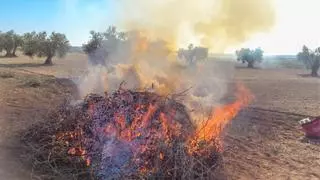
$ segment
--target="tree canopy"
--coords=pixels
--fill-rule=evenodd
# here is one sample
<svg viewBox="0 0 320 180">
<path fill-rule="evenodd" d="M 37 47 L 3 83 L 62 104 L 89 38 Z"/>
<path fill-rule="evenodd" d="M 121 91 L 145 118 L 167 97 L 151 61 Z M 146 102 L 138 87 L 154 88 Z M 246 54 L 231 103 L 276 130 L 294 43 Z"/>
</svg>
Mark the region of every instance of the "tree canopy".
<svg viewBox="0 0 320 180">
<path fill-rule="evenodd" d="M 189 65 L 194 65 L 197 61 L 206 59 L 208 56 L 208 48 L 194 46 L 193 44 L 189 44 L 186 50 L 182 48 L 178 50 L 178 57 L 180 58 L 184 58 L 186 60 Z"/>
<path fill-rule="evenodd" d="M 119 44 L 127 40 L 127 33 L 118 31 L 115 26 L 109 26 L 105 32 L 100 32 L 90 31 L 90 37 L 89 41 L 85 44 L 83 44 L 82 48 L 85 53 L 88 54 L 90 62 L 94 64 L 100 64 L 104 65 L 106 57 L 111 53 L 117 51 Z"/>
<path fill-rule="evenodd" d="M 4 51 L 6 52 L 5 56 L 8 57 L 14 57 L 16 56 L 16 52 L 17 48 L 23 44 L 22 37 L 14 32 L 15 31 L 11 30 L 7 32 L 0 32 L 0 52 Z"/>
<path fill-rule="evenodd" d="M 242 63 L 246 63 L 248 64 L 248 68 L 253 68 L 255 63 L 257 62 L 261 62 L 263 59 L 263 53 L 264 53 L 262 49 L 261 48 L 257 48 L 254 50 L 252 50 L 248 48 L 243 48 L 237 51 L 236 50 L 237 59 L 238 61 L 242 61 Z"/>
<path fill-rule="evenodd" d="M 63 57 L 66 55 L 70 47 L 69 41 L 67 39 L 65 35 L 60 33 L 52 32 L 50 36 L 48 36 L 46 32 L 42 32 L 36 33 L 37 32 L 33 32 L 29 33 L 24 33 L 23 38 L 24 44 L 22 49 L 25 55 L 32 57 L 36 55 L 39 57 L 47 57 L 45 63 L 45 64 L 50 65 L 52 64 L 52 59 L 54 56 Z"/>
<path fill-rule="evenodd" d="M 90 31 L 90 39 L 86 45 L 85 43 L 82 47 L 84 52 L 88 54 L 92 53 L 98 49 L 102 47 L 102 43 L 104 38 L 102 34 L 98 32 L 92 31 Z"/>
<path fill-rule="evenodd" d="M 311 75 L 314 76 L 318 76 L 318 72 L 320 65 L 320 47 L 317 48 L 313 51 L 309 49 L 305 44 L 302 48 L 302 51 L 297 54 L 297 59 L 305 64 L 305 65 L 307 69 L 311 69 Z"/>
<path fill-rule="evenodd" d="M 24 54 L 31 57 L 36 56 L 43 57 L 47 57 L 45 64 L 52 64 L 52 58 L 55 56 L 64 57 L 70 48 L 69 42 L 64 34 L 53 32 L 48 36 L 46 32 L 40 32 L 38 33 L 34 31 L 23 34 L 22 36 L 16 33 L 12 30 L 5 32 L 0 32 L 0 53 L 5 51 L 5 57 L 16 57 L 16 53 L 18 48 L 20 47 Z"/>
</svg>

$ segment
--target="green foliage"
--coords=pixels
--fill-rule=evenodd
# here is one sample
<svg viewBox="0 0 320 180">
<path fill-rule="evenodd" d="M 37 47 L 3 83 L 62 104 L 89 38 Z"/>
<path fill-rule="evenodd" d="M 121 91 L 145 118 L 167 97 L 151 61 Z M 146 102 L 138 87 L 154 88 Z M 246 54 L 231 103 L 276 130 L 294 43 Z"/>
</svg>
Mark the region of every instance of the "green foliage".
<svg viewBox="0 0 320 180">
<path fill-rule="evenodd" d="M 70 47 L 70 46 L 69 42 L 64 34 L 53 32 L 49 37 L 46 32 L 42 32 L 36 33 L 37 32 L 32 32 L 30 33 L 25 33 L 23 37 L 24 44 L 22 49 L 25 55 L 32 57 L 36 55 L 39 57 L 47 57 L 46 64 L 52 64 L 51 60 L 53 56 L 63 57 L 66 55 Z"/>
<path fill-rule="evenodd" d="M 314 51 L 310 50 L 307 46 L 304 45 L 302 48 L 302 51 L 297 54 L 297 58 L 299 62 L 300 61 L 304 63 L 307 69 L 311 69 L 311 75 L 314 76 L 318 76 L 318 73 L 317 73 L 320 67 L 320 47 L 316 48 Z"/>
<path fill-rule="evenodd" d="M 297 54 L 297 59 L 305 64 L 305 65 L 307 69 L 311 69 L 313 60 L 313 54 L 311 50 L 310 51 L 308 47 L 304 45 L 302 48 L 302 51 Z"/>
<path fill-rule="evenodd" d="M 90 31 L 90 36 L 91 34 L 89 41 L 85 44 L 82 45 L 82 48 L 85 53 L 88 54 L 89 60 L 90 63 L 97 65 L 97 64 L 104 65 L 105 65 L 106 59 L 110 54 L 115 53 L 120 49 L 122 49 L 118 47 L 130 41 L 128 41 L 127 33 L 118 31 L 115 26 L 109 26 L 107 30 L 104 32 L 100 32 Z"/>
<path fill-rule="evenodd" d="M 4 49 L 4 37 L 2 31 L 0 31 L 0 52 L 1 54 Z"/>
<path fill-rule="evenodd" d="M 111 49 L 118 46 L 119 43 L 127 40 L 127 33 L 118 31 L 117 30 L 115 26 L 109 26 L 107 30 L 106 31 L 102 33 L 93 31 L 90 31 L 90 39 L 87 43 L 82 46 L 84 52 L 90 55 L 91 54 L 96 52 L 97 50 L 102 48 Z"/>
<path fill-rule="evenodd" d="M 255 63 L 257 62 L 261 62 L 263 59 L 263 53 L 264 53 L 262 49 L 261 48 L 257 48 L 254 50 L 252 50 L 248 48 L 243 48 L 237 51 L 236 50 L 237 59 L 238 61 L 242 61 L 242 63 L 248 63 L 248 67 L 251 68 L 253 68 Z"/>
<path fill-rule="evenodd" d="M 103 37 L 103 35 L 101 33 L 93 31 L 90 31 L 91 37 L 90 35 L 90 39 L 88 43 L 83 45 L 82 47 L 84 52 L 88 54 L 92 53 L 96 50 L 102 47 Z"/>
<path fill-rule="evenodd" d="M 4 36 L 3 41 L 4 39 L 3 45 L 4 45 L 3 47 L 6 52 L 6 56 L 10 56 L 12 51 L 14 47 L 14 34 L 15 34 L 13 30 L 11 30 L 9 31 L 5 33 L 4 32 Z"/>
<path fill-rule="evenodd" d="M 34 30 L 33 32 L 29 32 L 24 34 L 23 37 L 24 45 L 23 43 L 22 49 L 25 55 L 32 57 L 36 55 L 38 51 L 39 44 L 38 37 L 39 33 L 38 35 Z"/>
<path fill-rule="evenodd" d="M 40 47 L 39 46 L 39 51 L 38 55 L 40 56 L 51 57 L 56 56 L 60 57 L 60 58 L 65 56 L 67 53 L 70 47 L 69 42 L 64 34 L 52 32 L 52 34 L 48 37 L 43 37 L 47 35 L 46 34 L 44 31 L 44 34 L 41 34 L 39 43 Z"/>
<path fill-rule="evenodd" d="M 40 57 L 47 57 L 49 61 L 47 62 L 50 64 L 52 63 L 51 60 L 54 56 L 62 57 L 66 55 L 70 47 L 69 42 L 64 34 L 58 33 L 53 32 L 49 37 L 46 32 L 42 32 L 36 33 L 35 31 L 26 33 L 22 36 L 18 35 L 12 30 L 6 32 L 0 32 L 0 52 L 5 51 L 7 57 L 12 57 L 16 56 L 16 51 L 20 46 L 25 55 L 32 57 L 36 55 Z"/>
<path fill-rule="evenodd" d="M 193 44 L 189 44 L 187 48 L 188 49 L 182 49 L 184 48 L 179 49 L 177 53 L 178 57 L 181 58 L 185 59 L 188 64 L 191 65 L 196 63 L 197 61 L 206 59 L 208 56 L 208 48 L 194 46 Z"/>
<path fill-rule="evenodd" d="M 6 53 L 6 55 L 4 56 L 11 57 L 16 56 L 15 53 L 18 47 L 21 46 L 22 46 L 23 42 L 21 36 L 17 34 L 12 30 L 11 30 L 7 32 L 0 32 L 0 52 L 5 51 Z"/>
<path fill-rule="evenodd" d="M 105 39 L 111 41 L 123 41 L 127 40 L 127 34 L 124 32 L 117 31 L 116 27 L 114 26 L 109 26 L 107 30 L 103 34 Z"/>
</svg>

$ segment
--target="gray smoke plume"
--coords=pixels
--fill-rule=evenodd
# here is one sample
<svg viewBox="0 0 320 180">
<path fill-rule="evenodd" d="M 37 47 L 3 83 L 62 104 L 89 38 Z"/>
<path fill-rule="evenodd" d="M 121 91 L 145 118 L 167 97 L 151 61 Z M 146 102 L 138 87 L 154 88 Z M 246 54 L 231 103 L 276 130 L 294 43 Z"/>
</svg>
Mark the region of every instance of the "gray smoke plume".
<svg viewBox="0 0 320 180">
<path fill-rule="evenodd" d="M 125 42 L 117 43 L 112 46 L 107 42 L 93 55 L 88 56 L 91 63 L 87 74 L 82 79 L 79 84 L 80 94 L 84 96 L 89 93 L 95 93 L 112 92 L 120 87 L 121 83 L 123 88 L 135 90 L 143 90 L 152 91 L 162 95 L 176 95 L 183 92 L 183 100 L 187 107 L 195 113 L 193 114 L 202 113 L 206 111 L 210 112 L 213 106 L 219 104 L 220 100 L 224 95 L 227 89 L 227 84 L 233 76 L 233 64 L 222 62 L 217 62 L 210 60 L 199 61 L 194 65 L 189 65 L 185 59 L 178 58 L 177 53 L 169 50 L 166 46 L 166 43 L 162 41 L 152 41 L 147 39 L 143 36 L 136 34 L 132 36 Z"/>
</svg>

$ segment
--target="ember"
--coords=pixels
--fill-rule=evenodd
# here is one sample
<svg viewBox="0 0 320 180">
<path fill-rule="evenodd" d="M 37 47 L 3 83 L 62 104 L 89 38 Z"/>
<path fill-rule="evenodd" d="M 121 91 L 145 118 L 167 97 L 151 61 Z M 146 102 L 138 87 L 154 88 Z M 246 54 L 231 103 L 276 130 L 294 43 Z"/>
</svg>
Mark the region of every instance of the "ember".
<svg viewBox="0 0 320 180">
<path fill-rule="evenodd" d="M 80 174 L 82 178 L 94 177 L 96 179 L 131 179 L 168 178 L 173 179 L 182 178 L 213 178 L 214 169 L 219 165 L 221 147 L 220 134 L 225 125 L 236 115 L 240 108 L 249 102 L 249 94 L 244 87 L 239 89 L 240 94 L 237 101 L 229 105 L 215 109 L 211 118 L 200 125 L 196 126 L 189 116 L 185 106 L 175 100 L 149 92 L 139 92 L 120 89 L 112 94 L 103 96 L 91 94 L 86 97 L 83 102 L 75 106 L 66 105 L 52 117 L 55 127 L 49 129 L 47 124 L 44 128 L 40 126 L 35 128 L 38 132 L 31 131 L 24 136 L 29 143 L 31 137 L 34 142 L 46 142 L 50 145 L 35 147 L 42 150 L 41 158 L 50 156 L 52 162 L 58 168 L 69 163 L 68 167 L 77 167 L 69 173 Z M 48 134 L 53 136 L 48 139 Z M 68 160 L 62 159 L 67 156 Z"/>
</svg>

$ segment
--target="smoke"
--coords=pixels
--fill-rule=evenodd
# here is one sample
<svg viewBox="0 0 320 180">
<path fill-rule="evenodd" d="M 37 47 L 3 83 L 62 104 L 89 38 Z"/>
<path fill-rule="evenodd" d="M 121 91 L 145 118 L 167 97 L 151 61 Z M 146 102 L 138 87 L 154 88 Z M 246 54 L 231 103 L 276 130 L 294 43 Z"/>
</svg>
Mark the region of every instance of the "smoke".
<svg viewBox="0 0 320 180">
<path fill-rule="evenodd" d="M 128 40 L 124 42 L 109 43 L 108 49 L 113 44 L 114 51 L 108 53 L 104 66 L 95 66 L 89 69 L 89 73 L 80 83 L 80 92 L 84 95 L 90 92 L 100 93 L 106 91 L 111 92 L 117 89 L 121 83 L 126 89 L 154 91 L 162 95 L 178 94 L 188 89 L 184 98 L 184 103 L 198 117 L 199 113 L 210 112 L 213 106 L 218 104 L 227 91 L 227 85 L 233 76 L 233 64 L 226 63 L 219 63 L 211 61 L 201 62 L 194 66 L 186 66 L 183 60 L 177 58 L 176 50 L 181 44 L 186 45 L 192 41 L 211 48 L 211 51 L 220 52 L 231 46 L 244 41 L 256 32 L 267 30 L 273 25 L 274 17 L 271 0 L 210 0 L 156 0 L 152 1 L 138 0 L 117 0 L 119 23 L 120 27 L 130 32 Z"/>
<path fill-rule="evenodd" d="M 267 31 L 274 25 L 275 17 L 275 12 L 273 6 L 273 0 L 184 0 L 155 0 L 151 1 L 141 0 L 117 0 L 118 20 L 121 27 L 128 29 L 142 29 L 150 33 L 150 37 L 166 40 L 173 49 L 181 46 L 186 47 L 188 43 L 193 43 L 204 46 L 209 47 L 212 52 L 222 52 L 227 48 L 242 43 L 256 33 L 260 32 Z"/>
<path fill-rule="evenodd" d="M 100 65 L 89 68 L 88 74 L 83 77 L 79 85 L 81 95 L 84 96 L 89 93 L 102 93 L 106 91 L 110 93 L 118 89 L 121 83 L 123 88 L 128 89 L 142 91 L 150 91 L 165 96 L 182 96 L 183 103 L 196 115 L 211 111 L 213 105 L 217 105 L 220 101 L 227 89 L 227 82 L 232 80 L 233 74 L 233 66 L 225 62 L 204 61 L 191 66 L 184 64 L 184 60 L 178 58 L 175 52 L 170 51 L 165 42 L 161 41 L 157 41 L 147 40 L 146 37 L 138 33 L 130 36 L 129 40 L 118 46 L 116 51 L 109 52 L 108 56 L 105 60 L 105 66 Z"/>
</svg>

